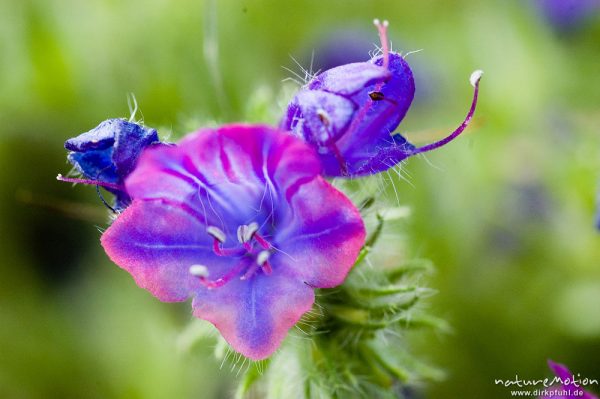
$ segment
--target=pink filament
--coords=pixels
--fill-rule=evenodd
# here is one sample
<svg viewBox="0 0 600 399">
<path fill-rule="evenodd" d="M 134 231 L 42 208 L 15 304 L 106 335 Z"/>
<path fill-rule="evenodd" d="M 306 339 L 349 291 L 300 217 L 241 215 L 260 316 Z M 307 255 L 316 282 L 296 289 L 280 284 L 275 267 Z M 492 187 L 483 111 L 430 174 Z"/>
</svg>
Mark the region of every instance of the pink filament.
<svg viewBox="0 0 600 399">
<path fill-rule="evenodd" d="M 81 184 L 94 185 L 121 191 L 125 191 L 125 189 L 122 185 L 111 183 L 87 179 L 72 178 L 68 178 L 61 175 L 57 175 L 57 180 L 61 181 L 74 183 Z"/>
<path fill-rule="evenodd" d="M 472 101 L 471 106 L 464 120 L 459 127 L 455 130 L 448 136 L 438 141 L 424 146 L 416 149 L 415 154 L 427 152 L 433 150 L 442 146 L 448 143 L 454 139 L 464 131 L 472 119 L 473 115 L 475 111 L 478 99 L 479 86 L 480 78 L 474 83 L 474 92 Z"/>
<path fill-rule="evenodd" d="M 387 70 L 389 63 L 389 47 L 387 34 L 387 30 L 388 22 L 384 20 L 382 24 L 377 18 L 374 23 L 378 30 L 380 40 L 382 48 L 383 56 L 383 67 Z"/>
</svg>

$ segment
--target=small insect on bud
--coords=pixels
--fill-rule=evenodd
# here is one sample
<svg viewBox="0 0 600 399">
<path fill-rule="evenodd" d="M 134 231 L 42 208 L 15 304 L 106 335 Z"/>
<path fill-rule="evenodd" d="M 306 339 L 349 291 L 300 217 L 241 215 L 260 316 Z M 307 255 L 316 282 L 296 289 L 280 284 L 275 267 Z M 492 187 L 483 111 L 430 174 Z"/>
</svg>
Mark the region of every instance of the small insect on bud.
<svg viewBox="0 0 600 399">
<path fill-rule="evenodd" d="M 224 243 L 226 240 L 226 236 L 224 232 L 220 229 L 214 226 L 208 226 L 206 230 L 206 232 L 214 238 L 221 243 Z"/>
<path fill-rule="evenodd" d="M 369 93 L 369 97 L 374 101 L 380 101 L 384 99 L 385 98 L 383 93 L 379 91 L 373 91 Z"/>
<path fill-rule="evenodd" d="M 189 267 L 189 273 L 194 276 L 196 277 L 200 277 L 205 278 L 209 276 L 209 272 L 207 267 L 203 265 L 196 264 Z"/>
</svg>

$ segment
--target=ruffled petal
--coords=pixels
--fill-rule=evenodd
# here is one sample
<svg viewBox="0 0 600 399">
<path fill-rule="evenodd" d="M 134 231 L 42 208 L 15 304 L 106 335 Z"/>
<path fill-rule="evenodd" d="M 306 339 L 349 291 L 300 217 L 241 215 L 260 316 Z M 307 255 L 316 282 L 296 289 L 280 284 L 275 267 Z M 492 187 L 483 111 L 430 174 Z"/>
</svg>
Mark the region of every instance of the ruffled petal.
<svg viewBox="0 0 600 399">
<path fill-rule="evenodd" d="M 322 169 L 313 149 L 301 141 L 265 125 L 229 125 L 217 130 L 202 130 L 188 136 L 176 146 L 150 148 L 141 155 L 138 165 L 126 181 L 127 192 L 135 199 L 163 198 L 187 204 L 205 218 L 208 224 L 213 224 L 226 230 L 231 229 L 234 233 L 238 225 L 259 219 L 276 207 L 277 198 L 298 180 L 315 178 Z"/>
<path fill-rule="evenodd" d="M 259 360 L 268 357 L 278 348 L 290 329 L 312 306 L 314 299 L 314 294 L 311 288 L 286 273 L 274 262 L 272 275 L 258 275 L 246 281 L 236 279 L 218 289 L 210 290 L 200 290 L 193 301 L 194 315 L 199 318 L 207 320 L 214 324 L 229 344 L 238 352 L 254 360 Z"/>
<path fill-rule="evenodd" d="M 150 201 L 134 200 L 132 204 L 124 211 L 104 233 L 101 238 L 101 243 L 111 260 L 132 275 L 139 286 L 149 291 L 162 301 L 182 301 L 186 299 L 201 286 L 198 280 L 189 273 L 189 266 L 196 264 L 205 265 L 213 275 L 217 276 L 234 266 L 238 259 L 217 256 L 212 253 L 210 237 L 205 232 L 206 228 L 192 211 L 179 205 L 160 200 Z"/>
<path fill-rule="evenodd" d="M 319 178 L 300 186 L 296 192 L 289 198 L 291 211 L 285 221 L 281 223 L 284 227 L 276 233 L 277 240 L 275 244 L 283 255 L 281 261 L 301 279 L 312 287 L 327 288 L 341 284 L 352 267 L 365 241 L 365 227 L 359 212 L 346 196 L 323 179 Z"/>
<path fill-rule="evenodd" d="M 393 73 L 381 66 L 365 62 L 347 64 L 336 67 L 326 71 L 318 75 L 309 83 L 308 88 L 312 90 L 321 90 L 345 96 L 350 96 L 363 89 L 364 87 L 376 82 L 382 82 L 390 78 Z"/>
</svg>

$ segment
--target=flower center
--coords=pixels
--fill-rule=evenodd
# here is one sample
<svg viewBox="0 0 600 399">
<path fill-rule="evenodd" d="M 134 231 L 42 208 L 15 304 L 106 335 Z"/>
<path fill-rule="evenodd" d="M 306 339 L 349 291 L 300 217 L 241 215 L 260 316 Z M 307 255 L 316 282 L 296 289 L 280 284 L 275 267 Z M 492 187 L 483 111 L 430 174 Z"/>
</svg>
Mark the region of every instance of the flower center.
<svg viewBox="0 0 600 399">
<path fill-rule="evenodd" d="M 209 289 L 217 288 L 223 286 L 237 276 L 242 280 L 246 280 L 250 278 L 260 271 L 267 275 L 272 274 L 272 267 L 269 260 L 273 250 L 273 246 L 263 237 L 259 234 L 259 228 L 258 223 L 254 222 L 247 225 L 240 225 L 237 230 L 237 238 L 240 246 L 224 248 L 223 245 L 226 241 L 226 234 L 220 229 L 214 226 L 208 226 L 206 231 L 213 239 L 213 251 L 218 256 L 230 256 L 242 258 L 239 263 L 222 276 L 214 280 L 209 279 L 210 275 L 207 267 L 203 265 L 194 265 L 190 266 L 189 271 L 193 276 L 197 277 L 200 282 Z"/>
</svg>

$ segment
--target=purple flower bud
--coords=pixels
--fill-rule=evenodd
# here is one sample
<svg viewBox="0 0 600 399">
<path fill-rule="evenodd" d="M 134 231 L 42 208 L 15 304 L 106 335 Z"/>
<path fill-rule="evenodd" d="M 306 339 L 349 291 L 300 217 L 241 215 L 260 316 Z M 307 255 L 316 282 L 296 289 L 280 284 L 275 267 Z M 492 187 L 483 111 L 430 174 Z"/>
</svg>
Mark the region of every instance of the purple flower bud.
<svg viewBox="0 0 600 399">
<path fill-rule="evenodd" d="M 387 170 L 408 157 L 438 148 L 457 137 L 467 126 L 475 110 L 481 71 L 476 71 L 470 79 L 475 91 L 471 108 L 464 121 L 454 132 L 444 139 L 423 147 L 416 147 L 394 131 L 403 119 L 413 100 L 415 89 L 413 75 L 409 66 L 401 55 L 389 51 L 387 37 L 387 20 L 382 24 L 375 20 L 381 39 L 383 53 L 367 62 L 346 64 L 326 71 L 314 77 L 304 88 L 299 91 L 289 105 L 285 116 L 281 122 L 281 127 L 302 138 L 316 148 L 322 163 L 325 175 L 354 177 L 376 173 Z"/>
<path fill-rule="evenodd" d="M 157 131 L 122 119 L 109 119 L 101 123 L 95 128 L 76 137 L 70 139 L 65 142 L 65 148 L 70 151 L 67 157 L 69 161 L 85 179 L 79 179 L 67 178 L 59 175 L 58 179 L 62 181 L 95 185 L 103 187 L 115 195 L 115 207 L 120 210 L 129 204 L 130 198 L 124 187 L 124 180 L 132 172 L 143 149 L 152 144 L 159 143 Z"/>
<path fill-rule="evenodd" d="M 579 27 L 584 24 L 592 17 L 600 12 L 600 0 L 537 0 L 537 6 L 550 25 L 551 25 L 557 30 L 566 33 L 575 30 Z"/>
</svg>

